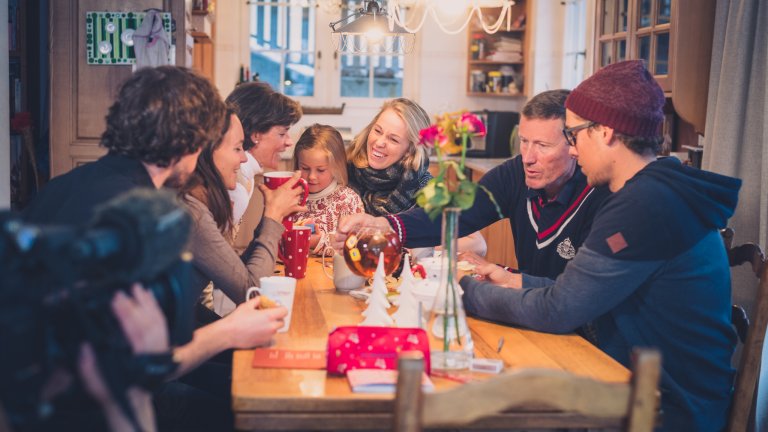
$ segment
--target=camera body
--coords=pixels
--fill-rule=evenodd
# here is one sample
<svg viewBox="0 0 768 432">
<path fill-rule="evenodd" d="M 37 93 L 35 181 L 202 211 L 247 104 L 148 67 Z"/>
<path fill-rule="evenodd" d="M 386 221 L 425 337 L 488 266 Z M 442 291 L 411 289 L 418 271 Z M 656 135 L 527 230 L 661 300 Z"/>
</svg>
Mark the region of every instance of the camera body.
<svg viewBox="0 0 768 432">
<path fill-rule="evenodd" d="M 8 212 L 0 213 L 0 344 L 3 354 L 0 358 L 0 399 L 12 424 L 21 425 L 35 424 L 50 412 L 51 406 L 40 396 L 54 372 L 63 369 L 76 376 L 76 364 L 81 346 L 85 341 L 92 345 L 105 381 L 118 402 L 126 409 L 127 401 L 121 401 L 127 388 L 135 385 L 150 387 L 163 381 L 176 368 L 170 356 L 135 356 L 111 308 L 112 298 L 119 289 L 128 293 L 133 282 L 139 282 L 154 295 L 167 320 L 171 346 L 190 342 L 193 328 L 192 313 L 197 296 L 187 290 L 191 255 L 183 252 L 191 222 L 189 216 L 168 193 L 154 191 L 128 194 L 113 201 L 100 210 L 92 223 L 82 228 L 27 224 Z"/>
</svg>

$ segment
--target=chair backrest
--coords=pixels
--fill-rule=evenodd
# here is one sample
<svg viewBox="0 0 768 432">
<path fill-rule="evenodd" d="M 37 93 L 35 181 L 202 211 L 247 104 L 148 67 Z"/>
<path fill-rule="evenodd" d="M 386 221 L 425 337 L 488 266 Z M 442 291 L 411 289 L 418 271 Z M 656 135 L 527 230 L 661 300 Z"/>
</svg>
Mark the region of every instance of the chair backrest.
<svg viewBox="0 0 768 432">
<path fill-rule="evenodd" d="M 760 370 L 763 346 L 766 334 L 766 326 L 768 322 L 768 266 L 762 249 L 754 243 L 748 243 L 737 246 L 732 246 L 734 233 L 730 227 L 721 231 L 731 267 L 749 263 L 754 273 L 760 279 L 756 286 L 753 318 L 751 324 L 743 308 L 739 305 L 732 305 L 732 321 L 743 345 L 737 373 L 728 427 L 728 431 L 746 431 L 749 425 Z"/>
<path fill-rule="evenodd" d="M 393 428 L 397 432 L 412 432 L 427 428 L 524 428 L 528 429 L 565 427 L 592 428 L 597 427 L 622 428 L 635 432 L 653 430 L 658 410 L 658 385 L 662 358 L 657 350 L 636 350 L 634 357 L 633 374 L 631 383 L 607 383 L 551 369 L 524 369 L 508 372 L 486 380 L 468 383 L 447 391 L 424 394 L 421 389 L 423 363 L 420 353 L 404 353 L 400 358 Z M 546 412 L 540 416 L 532 415 L 531 409 Z M 515 408 L 528 408 L 523 412 L 514 412 Z"/>
</svg>

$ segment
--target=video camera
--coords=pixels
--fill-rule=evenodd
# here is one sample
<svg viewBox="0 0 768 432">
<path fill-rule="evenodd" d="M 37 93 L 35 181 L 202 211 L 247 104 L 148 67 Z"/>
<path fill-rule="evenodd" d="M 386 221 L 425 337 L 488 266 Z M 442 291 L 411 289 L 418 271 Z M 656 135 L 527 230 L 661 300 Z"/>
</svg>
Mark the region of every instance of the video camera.
<svg viewBox="0 0 768 432">
<path fill-rule="evenodd" d="M 139 282 L 155 296 L 167 320 L 171 346 L 180 345 L 190 342 L 193 325 L 192 315 L 197 297 L 186 289 L 191 261 L 191 255 L 182 253 L 187 241 L 191 220 L 187 212 L 180 207 L 173 193 L 168 191 L 138 190 L 121 195 L 98 209 L 92 222 L 82 228 L 32 225 L 7 212 L 0 212 L 0 369 L 0 400 L 11 423 L 19 426 L 35 424 L 51 413 L 51 405 L 41 399 L 41 392 L 54 371 L 63 368 L 76 377 L 76 365 L 81 344 L 86 341 L 92 345 L 103 377 L 115 399 L 132 420 L 133 414 L 125 397 L 125 389 L 135 385 L 149 388 L 161 382 L 176 369 L 170 354 L 135 356 L 110 306 L 114 294 L 120 289 L 128 293 L 132 283 Z"/>
</svg>

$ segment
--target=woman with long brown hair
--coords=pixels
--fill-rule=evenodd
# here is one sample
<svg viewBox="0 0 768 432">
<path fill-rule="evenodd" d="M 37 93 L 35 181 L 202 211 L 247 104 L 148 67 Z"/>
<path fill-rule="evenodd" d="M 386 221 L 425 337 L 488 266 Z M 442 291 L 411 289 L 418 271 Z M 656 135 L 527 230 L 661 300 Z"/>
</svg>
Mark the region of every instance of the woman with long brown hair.
<svg viewBox="0 0 768 432">
<path fill-rule="evenodd" d="M 228 120 L 222 139 L 216 143 L 203 149 L 194 172 L 189 180 L 179 191 L 192 213 L 194 222 L 190 237 L 190 249 L 193 254 L 194 271 L 191 279 L 191 285 L 201 290 L 211 282 L 235 303 L 243 303 L 248 287 L 259 285 L 259 278 L 272 275 L 276 259 L 277 246 L 284 229 L 280 221 L 289 214 L 307 209 L 298 204 L 301 188 L 292 188 L 298 180 L 292 179 L 276 190 L 262 188 L 266 203 L 265 217 L 255 230 L 253 239 L 243 254 L 239 257 L 232 246 L 234 235 L 234 222 L 232 216 L 232 205 L 227 191 L 235 189 L 240 164 L 246 160 L 243 148 L 243 129 L 239 119 L 230 108 Z"/>
</svg>

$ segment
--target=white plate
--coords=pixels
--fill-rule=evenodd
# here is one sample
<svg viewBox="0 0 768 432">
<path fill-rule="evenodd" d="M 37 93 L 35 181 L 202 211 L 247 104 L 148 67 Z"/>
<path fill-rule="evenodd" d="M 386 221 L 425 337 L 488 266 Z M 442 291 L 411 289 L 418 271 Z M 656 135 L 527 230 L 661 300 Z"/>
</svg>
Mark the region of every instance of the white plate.
<svg viewBox="0 0 768 432">
<path fill-rule="evenodd" d="M 362 288 L 360 289 L 352 290 L 348 291 L 349 295 L 357 299 L 363 300 L 367 300 L 370 296 L 370 292 L 368 292 L 366 288 Z"/>
</svg>

